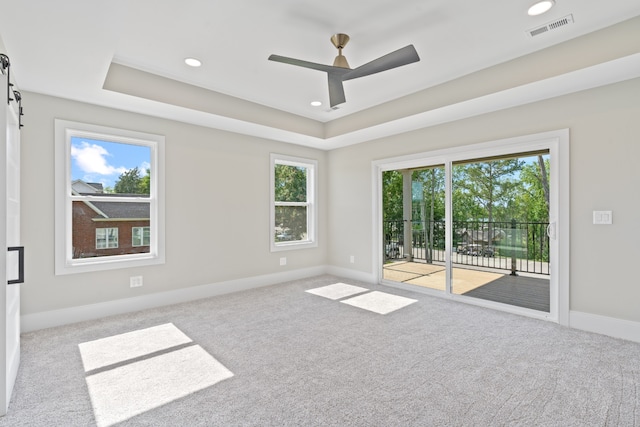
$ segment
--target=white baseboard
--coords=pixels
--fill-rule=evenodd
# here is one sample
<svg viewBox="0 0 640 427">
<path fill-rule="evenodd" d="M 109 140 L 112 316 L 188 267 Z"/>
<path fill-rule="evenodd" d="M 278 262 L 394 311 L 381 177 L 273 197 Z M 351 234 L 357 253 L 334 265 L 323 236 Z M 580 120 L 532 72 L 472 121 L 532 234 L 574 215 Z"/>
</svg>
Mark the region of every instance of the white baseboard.
<svg viewBox="0 0 640 427">
<path fill-rule="evenodd" d="M 329 274 L 347 279 L 355 280 L 371 284 L 377 284 L 377 280 L 375 274 L 371 273 L 363 272 L 345 268 L 333 266 L 327 266 L 326 273 Z"/>
<path fill-rule="evenodd" d="M 586 331 L 593 332 L 614 337 L 628 340 L 636 342 L 640 342 L 640 322 L 636 322 L 599 315 L 575 311 L 571 311 L 569 317 L 570 327 Z"/>
<path fill-rule="evenodd" d="M 21 332 L 27 332 L 89 320 L 184 302 L 246 290 L 273 285 L 279 283 L 327 274 L 372 284 L 377 284 L 375 274 L 333 266 L 320 266 L 310 268 L 207 284 L 188 288 L 99 303 L 25 315 L 21 316 Z M 569 327 L 637 342 L 640 342 L 640 322 L 631 321 L 576 311 L 571 311 L 569 315 Z"/>
<path fill-rule="evenodd" d="M 179 303 L 246 290 L 267 286 L 279 283 L 327 274 L 329 270 L 325 265 L 311 268 L 239 279 L 197 286 L 171 291 L 161 292 L 142 296 L 86 305 L 25 315 L 21 316 L 21 333 L 110 316 Z"/>
</svg>

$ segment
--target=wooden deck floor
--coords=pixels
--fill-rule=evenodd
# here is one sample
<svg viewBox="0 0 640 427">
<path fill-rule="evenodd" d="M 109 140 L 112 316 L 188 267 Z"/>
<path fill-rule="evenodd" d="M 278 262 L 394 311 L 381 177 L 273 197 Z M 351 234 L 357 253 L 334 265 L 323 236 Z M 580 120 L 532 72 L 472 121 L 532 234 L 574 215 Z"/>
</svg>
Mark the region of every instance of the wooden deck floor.
<svg viewBox="0 0 640 427">
<path fill-rule="evenodd" d="M 537 276 L 529 275 L 510 276 L 507 272 L 499 270 L 490 271 L 466 268 L 454 267 L 452 273 L 452 293 L 533 309 L 545 312 L 550 312 L 549 277 L 541 275 Z M 444 265 L 399 261 L 384 265 L 383 279 L 445 291 L 445 269 Z"/>
</svg>

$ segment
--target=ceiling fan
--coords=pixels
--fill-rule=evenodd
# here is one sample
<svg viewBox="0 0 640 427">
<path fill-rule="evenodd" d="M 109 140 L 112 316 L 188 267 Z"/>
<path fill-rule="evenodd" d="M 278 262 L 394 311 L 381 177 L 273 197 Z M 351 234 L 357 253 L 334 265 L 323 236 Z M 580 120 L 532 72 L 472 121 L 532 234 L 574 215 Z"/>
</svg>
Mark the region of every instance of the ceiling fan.
<svg viewBox="0 0 640 427">
<path fill-rule="evenodd" d="M 348 35 L 344 34 L 336 34 L 331 37 L 331 42 L 338 50 L 338 54 L 335 59 L 333 65 L 327 65 L 276 55 L 269 55 L 269 60 L 327 72 L 329 90 L 330 106 L 333 107 L 346 101 L 343 84 L 344 81 L 366 76 L 416 62 L 420 60 L 416 50 L 412 44 L 400 49 L 378 58 L 354 69 L 351 69 L 345 57 L 341 52 L 350 39 Z"/>
</svg>

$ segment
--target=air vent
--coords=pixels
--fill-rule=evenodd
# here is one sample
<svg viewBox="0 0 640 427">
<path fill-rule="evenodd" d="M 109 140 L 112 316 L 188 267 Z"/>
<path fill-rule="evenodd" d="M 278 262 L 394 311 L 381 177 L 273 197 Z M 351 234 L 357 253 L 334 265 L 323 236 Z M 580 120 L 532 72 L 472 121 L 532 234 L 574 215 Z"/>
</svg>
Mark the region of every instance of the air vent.
<svg viewBox="0 0 640 427">
<path fill-rule="evenodd" d="M 570 24 L 574 24 L 574 20 L 572 15 L 567 15 L 567 16 L 543 25 L 539 27 L 526 31 L 530 37 L 534 37 L 548 32 L 556 30 Z"/>
</svg>

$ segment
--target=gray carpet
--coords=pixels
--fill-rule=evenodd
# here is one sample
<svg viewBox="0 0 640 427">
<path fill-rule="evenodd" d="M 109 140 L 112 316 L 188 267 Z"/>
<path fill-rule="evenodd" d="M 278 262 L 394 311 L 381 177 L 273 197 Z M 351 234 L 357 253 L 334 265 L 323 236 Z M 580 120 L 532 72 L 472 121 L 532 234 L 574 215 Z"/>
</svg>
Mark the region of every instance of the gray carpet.
<svg viewBox="0 0 640 427">
<path fill-rule="evenodd" d="M 519 276 L 509 276 L 507 275 L 465 293 L 464 295 L 473 297 L 512 305 L 550 313 L 550 283 L 549 279 L 539 279 L 531 277 Z"/>
<path fill-rule="evenodd" d="M 174 357 L 169 374 L 191 360 L 174 356 L 200 347 L 202 377 L 207 377 L 209 359 L 231 372 L 200 389 L 141 412 L 115 425 L 131 426 L 640 426 L 640 344 L 569 329 L 550 323 L 396 289 L 369 285 L 327 275 L 183 304 L 24 334 L 22 364 L 8 415 L 0 420 L 0 426 L 86 426 L 110 424 L 95 414 L 88 385 L 90 376 L 133 366 L 167 356 Z M 396 311 L 383 315 L 304 291 L 339 282 L 419 300 Z M 126 335 L 119 348 L 129 350 L 136 337 L 144 336 L 148 329 L 164 333 L 165 339 L 147 343 L 151 355 L 120 361 L 111 354 L 99 354 L 99 339 Z M 107 366 L 84 368 L 80 347 L 86 354 L 99 355 Z M 158 380 L 155 387 L 165 395 L 174 389 Z M 142 398 L 137 391 L 129 394 L 132 402 Z M 165 340 L 167 349 L 154 349 Z M 135 382 L 155 380 L 144 376 Z M 120 408 L 101 407 L 102 412 Z M 173 349 L 172 336 L 179 340 Z"/>
</svg>

